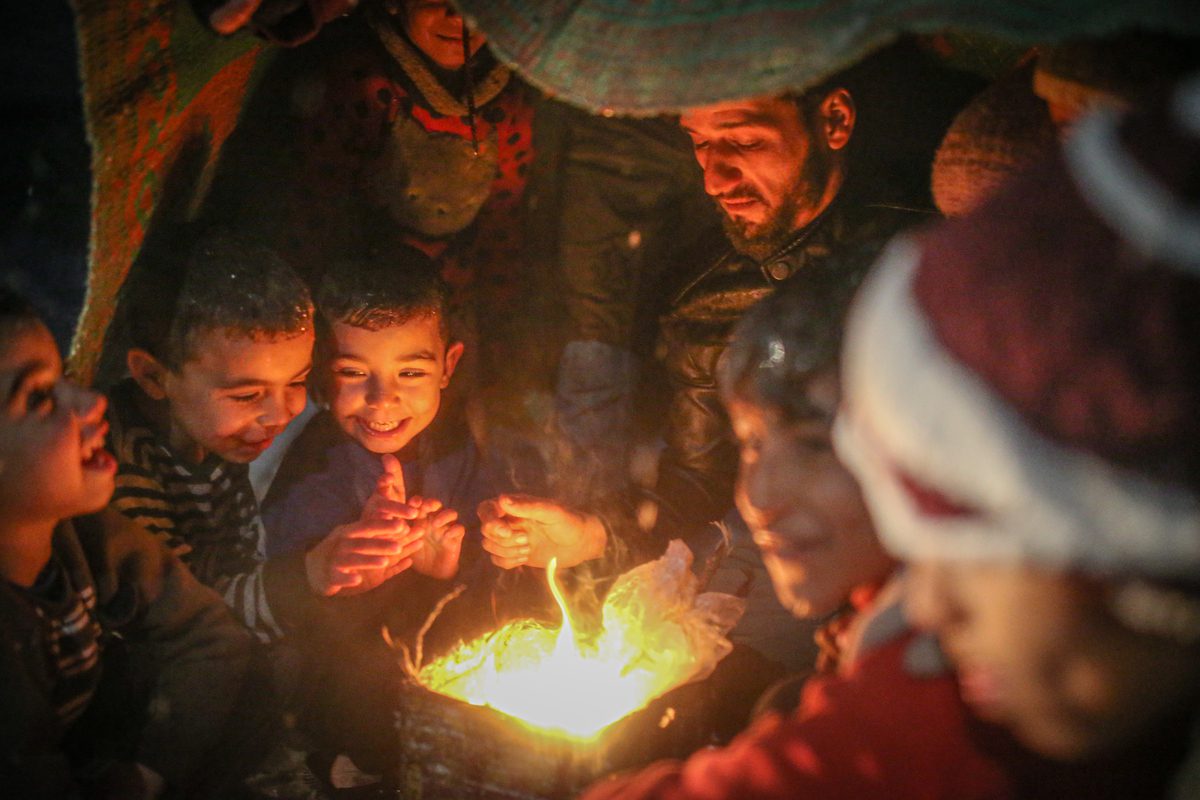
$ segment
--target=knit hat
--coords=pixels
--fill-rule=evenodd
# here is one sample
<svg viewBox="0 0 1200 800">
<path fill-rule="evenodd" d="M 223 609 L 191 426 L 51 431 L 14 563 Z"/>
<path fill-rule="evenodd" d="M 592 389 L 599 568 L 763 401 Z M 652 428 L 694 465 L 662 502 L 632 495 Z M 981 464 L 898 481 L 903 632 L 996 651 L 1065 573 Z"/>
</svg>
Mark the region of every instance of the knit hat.
<svg viewBox="0 0 1200 800">
<path fill-rule="evenodd" d="M 1200 43 L 1193 40 L 1137 32 L 1101 39 L 1070 41 L 1040 49 L 1032 86 L 1037 95 L 1072 118 L 1102 106 L 1126 109 L 1137 106 L 1164 90 L 1166 86 L 1200 67 Z"/>
<path fill-rule="evenodd" d="M 1182 84 L 1155 114 L 1122 122 L 1112 109 L 1084 118 L 1051 160 L 1026 173 L 973 213 L 892 245 L 881 259 L 853 309 L 844 352 L 844 405 L 834 433 L 839 453 L 859 478 L 885 545 L 905 559 L 1028 561 L 1057 569 L 1195 583 L 1200 564 L 1200 75 Z"/>
<path fill-rule="evenodd" d="M 1200 14 L 1195 13 L 1194 0 L 1088 0 L 1047 0 L 1037 3 L 996 0 L 983 4 L 961 0 L 758 0 L 534 0 L 456 0 L 471 25 L 487 35 L 492 50 L 538 88 L 594 112 L 652 115 L 744 97 L 774 95 L 807 89 L 902 35 L 958 30 L 1029 45 L 1074 37 L 1107 35 L 1132 26 L 1200 36 Z"/>
<path fill-rule="evenodd" d="M 931 189 L 936 206 L 945 215 L 951 217 L 963 216 L 976 207 L 1009 179 L 1045 157 L 1057 146 L 1057 134 L 1046 105 L 1032 90 L 1033 63 L 1029 63 L 1000 78 L 973 99 L 956 117 L 947 131 L 935 155 L 931 177 Z"/>
</svg>

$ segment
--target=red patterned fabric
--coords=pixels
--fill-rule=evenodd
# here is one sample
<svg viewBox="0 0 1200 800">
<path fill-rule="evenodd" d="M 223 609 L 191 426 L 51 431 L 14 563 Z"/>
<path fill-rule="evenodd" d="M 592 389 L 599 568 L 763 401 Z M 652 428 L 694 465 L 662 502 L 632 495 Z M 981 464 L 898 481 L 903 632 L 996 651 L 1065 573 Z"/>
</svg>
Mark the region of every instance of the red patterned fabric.
<svg viewBox="0 0 1200 800">
<path fill-rule="evenodd" d="M 524 242 L 521 203 L 533 154 L 532 139 L 533 108 L 527 88 L 514 80 L 479 103 L 474 120 L 480 155 L 470 155 L 471 117 L 441 113 L 422 90 L 437 91 L 443 108 L 448 92 L 429 86 L 436 77 L 426 62 L 400 61 L 387 50 L 362 16 L 328 27 L 309 45 L 280 53 L 251 99 L 230 143 L 205 209 L 207 217 L 265 239 L 314 284 L 339 261 L 370 249 L 385 252 L 399 240 L 418 247 L 436 259 L 444 277 L 456 290 L 456 305 L 471 305 L 478 319 L 504 320 L 522 278 Z"/>
</svg>

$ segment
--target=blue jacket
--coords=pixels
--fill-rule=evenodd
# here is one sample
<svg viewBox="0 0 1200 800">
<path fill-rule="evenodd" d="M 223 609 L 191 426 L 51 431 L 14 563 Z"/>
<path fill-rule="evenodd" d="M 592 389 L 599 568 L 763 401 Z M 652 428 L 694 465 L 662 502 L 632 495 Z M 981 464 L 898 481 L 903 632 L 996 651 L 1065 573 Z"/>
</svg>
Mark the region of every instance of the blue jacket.
<svg viewBox="0 0 1200 800">
<path fill-rule="evenodd" d="M 262 504 L 268 558 L 308 548 L 338 526 L 357 520 L 383 471 L 381 457 L 366 450 L 339 428 L 330 411 L 322 411 L 312 418 L 288 450 Z M 496 494 L 489 472 L 468 434 L 454 436 L 447 426 L 439 426 L 437 420 L 396 456 L 401 460 L 407 494 L 433 498 L 458 512 L 460 522 L 468 528 L 463 550 L 463 567 L 473 564 L 481 552 L 477 505 Z"/>
</svg>

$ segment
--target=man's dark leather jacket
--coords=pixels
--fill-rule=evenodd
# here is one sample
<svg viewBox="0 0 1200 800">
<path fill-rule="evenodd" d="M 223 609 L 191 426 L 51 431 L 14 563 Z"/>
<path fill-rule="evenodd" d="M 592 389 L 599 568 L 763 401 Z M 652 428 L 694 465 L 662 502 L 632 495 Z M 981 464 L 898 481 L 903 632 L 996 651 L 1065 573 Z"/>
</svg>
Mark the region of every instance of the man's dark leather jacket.
<svg viewBox="0 0 1200 800">
<path fill-rule="evenodd" d="M 734 326 L 752 305 L 787 280 L 843 279 L 858 283 L 893 234 L 929 218 L 924 213 L 897 207 L 854 203 L 844 190 L 833 204 L 778 251 L 761 263 L 730 249 L 680 291 L 661 321 L 666 369 L 672 388 L 665 434 L 666 443 L 652 497 L 659 505 L 656 532 L 671 539 L 688 533 L 701 524 L 722 518 L 731 507 L 738 460 L 736 443 L 716 385 L 716 363 L 730 340 Z"/>
</svg>

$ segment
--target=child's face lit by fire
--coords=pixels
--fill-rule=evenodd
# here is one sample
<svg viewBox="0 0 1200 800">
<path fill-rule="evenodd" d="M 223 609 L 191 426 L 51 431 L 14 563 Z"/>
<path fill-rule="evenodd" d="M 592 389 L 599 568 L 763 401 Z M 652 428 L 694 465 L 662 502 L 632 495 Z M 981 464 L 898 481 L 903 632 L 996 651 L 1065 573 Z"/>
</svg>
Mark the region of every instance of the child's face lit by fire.
<svg viewBox="0 0 1200 800">
<path fill-rule="evenodd" d="M 981 563 L 926 561 L 911 564 L 906 577 L 906 601 L 910 618 L 920 627 L 935 631 L 956 667 L 964 698 L 981 717 L 1007 725 L 1031 748 L 1055 758 L 1070 759 L 1099 755 L 1132 742 L 1155 722 L 1193 704 L 1200 693 L 1200 648 L 1129 630 L 1114 617 L 1110 608 L 1111 588 L 1097 580 L 1017 563 Z"/>
<path fill-rule="evenodd" d="M 438 315 L 418 314 L 403 323 L 374 330 L 338 322 L 331 324 L 335 345 L 331 365 L 332 389 L 331 408 L 338 423 L 345 432 L 369 451 L 381 454 L 398 452 L 432 422 L 438 413 L 442 390 L 448 385 L 463 350 L 462 342 L 446 345 Z"/>
<path fill-rule="evenodd" d="M 736 496 L 737 505 L 761 551 L 781 603 L 797 617 L 810 618 L 830 614 L 846 602 L 854 588 L 884 580 L 892 568 L 892 562 L 879 544 L 856 482 L 838 460 L 831 447 L 831 426 L 838 399 L 837 374 L 832 368 L 813 377 L 807 389 L 814 416 L 787 420 L 778 411 L 743 396 L 729 402 L 729 414 L 741 451 Z"/>
<path fill-rule="evenodd" d="M 149 390 L 152 396 L 168 399 L 171 420 L 170 443 L 180 455 L 198 462 L 211 452 L 231 462 L 248 463 L 263 453 L 306 404 L 306 379 L 310 370 L 314 337 L 311 328 L 297 334 L 250 336 L 214 329 L 198 331 L 189 340 L 189 357 L 178 371 L 162 370 L 160 382 Z"/>
<path fill-rule="evenodd" d="M 98 510 L 106 505 L 113 491 L 116 461 L 103 447 L 108 425 L 104 419 L 105 397 L 64 380 L 58 349 L 49 331 L 40 323 L 31 322 L 12 332 L 0 346 L 0 512 L 7 524 L 49 523 Z"/>
</svg>

